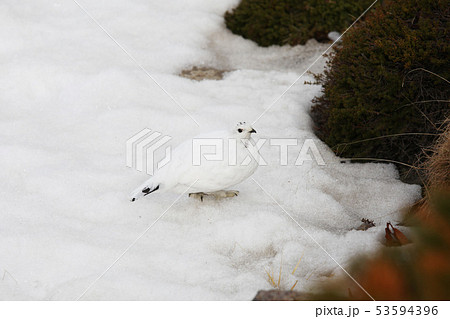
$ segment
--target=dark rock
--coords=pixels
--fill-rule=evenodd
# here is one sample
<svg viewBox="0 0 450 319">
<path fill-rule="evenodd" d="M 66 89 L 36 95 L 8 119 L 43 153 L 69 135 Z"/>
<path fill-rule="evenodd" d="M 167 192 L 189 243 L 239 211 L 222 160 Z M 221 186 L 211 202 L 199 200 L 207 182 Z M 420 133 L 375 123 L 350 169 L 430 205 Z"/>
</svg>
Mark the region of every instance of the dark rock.
<svg viewBox="0 0 450 319">
<path fill-rule="evenodd" d="M 312 299 L 308 299 L 309 295 L 305 293 L 297 291 L 274 290 L 260 290 L 256 295 L 253 300 L 254 301 L 301 301 L 310 300 Z"/>
</svg>

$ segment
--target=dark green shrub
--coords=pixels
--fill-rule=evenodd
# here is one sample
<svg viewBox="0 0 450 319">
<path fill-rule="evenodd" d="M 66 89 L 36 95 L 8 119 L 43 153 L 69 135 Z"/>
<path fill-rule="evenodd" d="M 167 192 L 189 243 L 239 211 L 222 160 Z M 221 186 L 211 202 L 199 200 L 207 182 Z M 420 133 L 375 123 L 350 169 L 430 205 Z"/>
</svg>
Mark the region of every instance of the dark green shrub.
<svg viewBox="0 0 450 319">
<path fill-rule="evenodd" d="M 234 10 L 225 14 L 226 26 L 234 33 L 254 41 L 262 46 L 290 44 L 290 45 L 303 44 L 313 37 L 320 41 L 327 39 L 327 34 L 331 31 L 343 31 L 375 0 L 252 0 L 243 0 Z"/>
<path fill-rule="evenodd" d="M 326 142 L 339 155 L 352 158 L 368 157 L 392 160 L 414 164 L 424 148 L 429 147 L 435 139 L 435 134 L 440 132 L 440 126 L 450 114 L 449 99 L 450 78 L 449 43 L 449 0 L 404 0 L 388 2 L 382 7 L 378 7 L 362 22 L 358 24 L 346 34 L 341 45 L 335 48 L 324 74 L 318 77 L 319 83 L 323 84 L 323 95 L 313 100 L 312 115 L 316 125 L 316 134 Z M 403 134 L 395 137 L 375 138 L 394 134 Z M 367 142 L 357 142 L 364 139 L 373 139 Z"/>
</svg>

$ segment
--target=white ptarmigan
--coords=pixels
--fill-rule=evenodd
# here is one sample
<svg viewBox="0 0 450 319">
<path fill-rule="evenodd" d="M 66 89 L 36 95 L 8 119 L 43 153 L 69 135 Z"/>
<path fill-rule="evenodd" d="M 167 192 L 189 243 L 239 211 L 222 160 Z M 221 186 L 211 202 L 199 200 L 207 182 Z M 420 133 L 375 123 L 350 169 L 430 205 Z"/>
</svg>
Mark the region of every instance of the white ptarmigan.
<svg viewBox="0 0 450 319">
<path fill-rule="evenodd" d="M 212 195 L 216 197 L 232 197 L 238 195 L 238 191 L 227 189 L 242 182 L 254 173 L 258 166 L 259 154 L 250 135 L 256 132 L 252 127 L 244 122 L 240 122 L 231 131 L 218 131 L 200 135 L 184 142 L 173 150 L 170 162 L 157 171 L 154 176 L 131 193 L 130 200 L 134 201 L 153 192 L 164 192 L 169 191 L 183 193 L 189 190 L 189 196 L 203 200 L 204 196 Z M 216 154 L 215 158 L 207 160 L 202 154 Z M 214 146 L 209 142 L 220 142 Z M 194 140 L 199 143 L 194 148 Z M 221 148 L 222 152 L 215 148 Z"/>
</svg>

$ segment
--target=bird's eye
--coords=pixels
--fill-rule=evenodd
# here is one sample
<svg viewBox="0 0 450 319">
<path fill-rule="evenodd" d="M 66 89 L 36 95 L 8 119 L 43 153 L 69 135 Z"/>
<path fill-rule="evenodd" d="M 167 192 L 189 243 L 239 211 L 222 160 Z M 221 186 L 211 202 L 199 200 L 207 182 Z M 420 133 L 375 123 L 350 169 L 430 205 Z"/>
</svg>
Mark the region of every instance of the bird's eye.
<svg viewBox="0 0 450 319">
<path fill-rule="evenodd" d="M 239 133 L 242 133 L 243 130 L 240 128 L 238 130 Z"/>
</svg>

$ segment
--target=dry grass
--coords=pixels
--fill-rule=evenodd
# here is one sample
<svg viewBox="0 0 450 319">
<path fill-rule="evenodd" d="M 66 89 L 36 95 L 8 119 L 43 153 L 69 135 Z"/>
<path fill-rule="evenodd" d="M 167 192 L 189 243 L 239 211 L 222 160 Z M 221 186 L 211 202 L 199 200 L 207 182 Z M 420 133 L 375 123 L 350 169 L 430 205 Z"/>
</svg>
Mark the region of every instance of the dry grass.
<svg viewBox="0 0 450 319">
<path fill-rule="evenodd" d="M 428 184 L 427 186 L 429 191 L 444 191 L 450 189 L 450 117 L 445 123 L 446 128 L 439 138 L 432 150 L 433 151 L 432 156 L 429 157 L 425 164 L 425 168 L 427 172 L 428 178 Z"/>
<path fill-rule="evenodd" d="M 268 281 L 271 286 L 275 289 L 281 290 L 285 288 L 281 287 L 282 281 L 282 266 L 283 262 L 281 256 L 280 266 L 278 274 L 278 278 L 277 279 L 273 269 L 271 270 L 266 270 L 266 273 L 268 277 Z M 294 275 L 303 257 L 303 253 L 302 255 L 294 268 L 290 274 Z M 291 285 L 290 291 L 294 291 L 293 290 L 299 281 L 297 279 L 292 286 Z"/>
<path fill-rule="evenodd" d="M 445 193 L 450 192 L 450 117 L 442 124 L 443 131 L 431 150 L 431 154 L 422 165 L 422 167 L 425 171 L 427 176 L 427 181 L 424 188 L 425 190 L 425 196 L 412 207 L 406 217 L 417 215 L 418 216 L 427 217 L 431 214 L 432 210 L 430 203 L 433 194 Z"/>
</svg>

